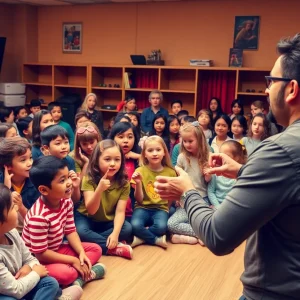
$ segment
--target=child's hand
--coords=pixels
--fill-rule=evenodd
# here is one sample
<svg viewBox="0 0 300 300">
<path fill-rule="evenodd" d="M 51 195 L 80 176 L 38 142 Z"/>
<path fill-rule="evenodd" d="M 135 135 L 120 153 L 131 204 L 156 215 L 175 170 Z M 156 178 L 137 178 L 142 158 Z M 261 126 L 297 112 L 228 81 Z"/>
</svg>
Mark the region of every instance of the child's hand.
<svg viewBox="0 0 300 300">
<path fill-rule="evenodd" d="M 136 183 L 140 183 L 142 180 L 142 175 L 138 172 L 134 172 L 132 176 L 132 178 Z"/>
<path fill-rule="evenodd" d="M 211 168 L 208 167 L 204 167 L 203 169 L 203 173 L 204 175 L 208 175 L 209 173 L 209 169 Z"/>
<path fill-rule="evenodd" d="M 81 265 L 81 263 L 79 259 L 77 258 L 75 258 L 73 264 L 72 262 L 72 267 L 74 267 L 78 272 L 83 279 L 84 280 L 88 280 L 90 277 L 90 272 L 88 266 L 85 264 Z"/>
<path fill-rule="evenodd" d="M 5 164 L 4 169 L 4 185 L 8 187 L 10 190 L 11 186 L 11 178 L 15 175 L 13 174 L 9 174 L 7 166 Z"/>
<path fill-rule="evenodd" d="M 103 191 L 103 192 L 107 190 L 111 185 L 110 181 L 111 180 L 107 179 L 107 174 L 108 176 L 109 168 L 106 173 L 104 175 L 99 182 L 98 186 L 100 187 L 101 191 Z"/>
<path fill-rule="evenodd" d="M 22 198 L 20 194 L 18 192 L 14 191 L 11 194 L 12 198 L 12 202 L 17 205 L 19 209 L 23 206 Z"/>
<path fill-rule="evenodd" d="M 70 173 L 68 174 L 70 179 L 72 180 L 72 185 L 74 189 L 78 188 L 80 184 L 81 180 L 80 181 L 80 177 L 78 177 L 76 173 L 72 170 L 68 172 Z"/>
<path fill-rule="evenodd" d="M 108 249 L 113 249 L 117 247 L 118 243 L 118 235 L 113 232 L 108 236 L 106 245 Z"/>
<path fill-rule="evenodd" d="M 88 266 L 89 271 L 90 271 L 92 266 L 91 263 L 90 259 L 85 255 L 87 254 L 83 251 L 81 252 L 80 252 L 79 256 L 79 260 L 82 266 L 85 264 Z"/>
<path fill-rule="evenodd" d="M 79 156 L 81 161 L 85 164 L 89 163 L 89 158 L 83 154 L 81 149 L 79 146 Z"/>
<path fill-rule="evenodd" d="M 133 152 L 131 151 L 129 151 L 126 155 L 125 153 L 125 158 L 127 159 L 134 158 L 132 156 Z"/>
<path fill-rule="evenodd" d="M 23 266 L 22 266 L 20 270 L 16 273 L 15 278 L 16 279 L 22 279 L 20 278 L 24 277 L 29 274 L 32 270 L 30 266 L 29 265 L 25 265 Z"/>
<path fill-rule="evenodd" d="M 181 207 L 181 204 L 179 200 L 178 199 L 175 203 L 175 207 Z"/>
<path fill-rule="evenodd" d="M 40 278 L 46 277 L 48 275 L 48 271 L 45 266 L 41 265 L 34 265 L 32 269 L 34 271 L 40 276 Z"/>
</svg>

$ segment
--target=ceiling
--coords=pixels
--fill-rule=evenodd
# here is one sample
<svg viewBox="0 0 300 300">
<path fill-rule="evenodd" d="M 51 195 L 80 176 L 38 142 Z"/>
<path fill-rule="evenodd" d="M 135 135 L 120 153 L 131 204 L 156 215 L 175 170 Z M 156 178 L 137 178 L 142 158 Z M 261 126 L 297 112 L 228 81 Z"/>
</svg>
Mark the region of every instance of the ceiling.
<svg viewBox="0 0 300 300">
<path fill-rule="evenodd" d="M 165 1 L 169 2 L 174 1 L 188 1 L 186 0 L 0 0 L 0 3 L 13 4 L 26 4 L 38 6 L 44 6 L 65 5 L 72 5 L 93 4 L 97 4 L 115 2 L 119 3 L 132 2 L 158 2 Z"/>
</svg>

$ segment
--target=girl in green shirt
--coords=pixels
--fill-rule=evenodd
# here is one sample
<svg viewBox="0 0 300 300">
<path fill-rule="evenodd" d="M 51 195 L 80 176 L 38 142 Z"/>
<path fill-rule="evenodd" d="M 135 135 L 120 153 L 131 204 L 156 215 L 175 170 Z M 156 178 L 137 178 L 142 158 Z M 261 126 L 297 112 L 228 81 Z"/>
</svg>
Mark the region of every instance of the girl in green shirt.
<svg viewBox="0 0 300 300">
<path fill-rule="evenodd" d="M 130 259 L 132 258 L 132 248 L 120 241 L 129 240 L 132 230 L 131 224 L 125 220 L 125 212 L 127 201 L 129 197 L 130 188 L 125 169 L 125 162 L 123 153 L 117 143 L 112 140 L 108 139 L 102 141 L 97 144 L 90 159 L 87 171 L 87 175 L 83 177 L 81 189 L 83 193 L 84 199 L 77 211 L 75 213 L 75 222 L 78 233 L 82 241 L 97 243 L 102 249 L 103 254 L 120 256 Z"/>
</svg>

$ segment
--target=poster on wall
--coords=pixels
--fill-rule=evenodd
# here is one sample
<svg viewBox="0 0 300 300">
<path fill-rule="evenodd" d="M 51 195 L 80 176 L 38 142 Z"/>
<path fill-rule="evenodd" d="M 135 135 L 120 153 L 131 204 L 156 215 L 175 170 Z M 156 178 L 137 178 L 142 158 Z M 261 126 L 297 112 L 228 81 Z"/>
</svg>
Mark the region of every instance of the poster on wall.
<svg viewBox="0 0 300 300">
<path fill-rule="evenodd" d="M 63 23 L 63 53 L 82 53 L 82 23 Z"/>
<path fill-rule="evenodd" d="M 258 16 L 236 16 L 235 18 L 234 35 L 233 48 L 243 49 L 247 50 L 257 50 L 258 48 L 258 39 L 260 23 L 260 17 Z"/>
<path fill-rule="evenodd" d="M 242 67 L 243 57 L 243 49 L 240 49 L 230 48 L 229 59 L 229 67 Z"/>
</svg>

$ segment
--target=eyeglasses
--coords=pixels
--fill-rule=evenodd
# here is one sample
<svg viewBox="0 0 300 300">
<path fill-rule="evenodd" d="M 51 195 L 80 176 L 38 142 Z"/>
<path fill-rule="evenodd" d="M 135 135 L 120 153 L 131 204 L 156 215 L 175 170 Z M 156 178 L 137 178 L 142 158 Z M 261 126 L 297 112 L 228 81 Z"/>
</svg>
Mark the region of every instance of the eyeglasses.
<svg viewBox="0 0 300 300">
<path fill-rule="evenodd" d="M 277 81 L 281 81 L 288 82 L 292 80 L 292 79 L 289 78 L 279 77 L 265 76 L 266 81 L 266 85 L 267 89 L 271 89 L 270 88 L 273 83 L 273 82 Z"/>
<path fill-rule="evenodd" d="M 77 134 L 82 134 L 86 132 L 87 131 L 90 133 L 97 133 L 96 129 L 95 128 L 91 126 L 86 126 L 88 127 L 79 127 L 77 130 Z"/>
</svg>

